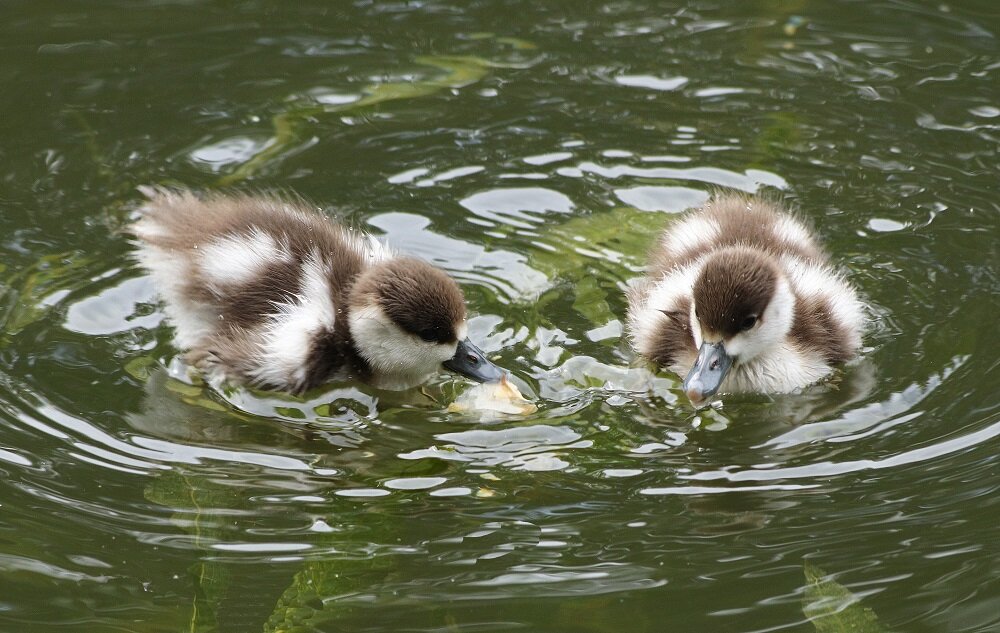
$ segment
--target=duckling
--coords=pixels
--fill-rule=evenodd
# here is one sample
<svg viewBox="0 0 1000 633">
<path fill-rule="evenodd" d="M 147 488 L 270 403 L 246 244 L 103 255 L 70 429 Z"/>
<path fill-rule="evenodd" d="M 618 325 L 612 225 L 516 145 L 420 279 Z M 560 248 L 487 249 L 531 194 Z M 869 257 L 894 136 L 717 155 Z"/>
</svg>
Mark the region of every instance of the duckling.
<svg viewBox="0 0 1000 633">
<path fill-rule="evenodd" d="M 719 392 L 786 393 L 827 378 L 836 364 L 851 360 L 860 349 L 864 310 L 854 288 L 829 264 L 827 256 L 804 225 L 777 204 L 743 195 L 717 194 L 702 207 L 691 211 L 663 231 L 651 254 L 647 275 L 628 292 L 628 328 L 634 350 L 642 356 L 683 376 L 683 390 L 695 406 Z"/>
<path fill-rule="evenodd" d="M 445 272 L 420 259 L 397 255 L 371 236 L 333 222 L 302 202 L 268 195 L 196 195 L 188 191 L 143 188 L 148 199 L 130 231 L 138 240 L 136 259 L 149 271 L 165 303 L 165 314 L 174 327 L 176 346 L 185 351 L 187 360 L 211 377 L 259 388 L 300 393 L 332 379 L 355 377 L 384 388 L 403 389 L 422 383 L 443 367 L 480 382 L 498 380 L 506 375 L 467 339 L 466 307 L 462 290 Z"/>
</svg>

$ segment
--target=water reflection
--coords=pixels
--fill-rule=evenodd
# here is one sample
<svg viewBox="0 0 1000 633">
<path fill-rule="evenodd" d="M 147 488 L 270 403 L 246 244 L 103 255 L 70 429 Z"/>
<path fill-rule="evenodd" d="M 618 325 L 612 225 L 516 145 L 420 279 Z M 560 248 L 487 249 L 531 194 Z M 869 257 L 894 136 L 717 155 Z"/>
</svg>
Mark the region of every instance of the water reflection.
<svg viewBox="0 0 1000 633">
<path fill-rule="evenodd" d="M 190 153 L 190 160 L 195 163 L 207 167 L 210 171 L 218 173 L 246 162 L 263 150 L 267 145 L 266 141 L 242 137 L 221 140 L 211 144 L 201 144 Z"/>
<path fill-rule="evenodd" d="M 889 630 L 983 632 L 997 629 L 1000 604 L 987 578 L 995 576 L 997 367 L 989 332 L 997 310 L 996 97 L 997 43 L 991 3 L 837 3 L 653 6 L 635 2 L 586 6 L 571 17 L 543 3 L 505 12 L 488 2 L 456 8 L 434 0 L 420 3 L 298 4 L 276 14 L 251 1 L 231 11 L 192 11 L 183 4 L 136 2 L 72 13 L 33 3 L 18 4 L 0 27 L 10 45 L 8 152 L 0 152 L 5 187 L 0 212 L 0 529 L 0 628 L 19 631 L 102 630 L 496 630 L 609 631 L 833 629 L 839 615 Z M 291 188 L 379 231 L 393 247 L 431 259 L 459 277 L 470 303 L 472 338 L 503 361 L 541 406 L 532 417 L 482 420 L 445 411 L 466 383 L 445 376 L 419 391 L 390 394 L 358 385 L 332 385 L 301 398 L 204 386 L 170 360 L 176 354 L 147 280 L 133 268 L 112 217 L 131 205 L 134 185 L 169 181 L 209 189 L 217 179 L 245 188 Z M 778 196 L 798 204 L 879 311 L 865 360 L 822 385 L 788 396 L 726 398 L 721 408 L 694 412 L 679 395 L 676 377 L 637 366 L 619 341 L 625 284 L 640 273 L 648 242 L 672 215 L 718 186 Z"/>
<path fill-rule="evenodd" d="M 430 221 L 421 216 L 397 212 L 377 215 L 368 220 L 369 224 L 385 232 L 387 242 L 402 250 L 422 257 L 441 266 L 461 282 L 476 284 L 494 288 L 502 300 L 525 299 L 537 294 L 550 284 L 545 276 L 528 266 L 523 255 L 500 249 L 492 249 L 446 236 L 428 229 Z"/>
<path fill-rule="evenodd" d="M 560 456 L 566 450 L 589 448 L 593 443 L 588 440 L 582 440 L 580 434 L 566 427 L 542 425 L 534 425 L 495 430 L 485 429 L 441 434 L 436 437 L 445 444 L 398 455 L 402 459 L 413 460 L 431 458 L 471 463 L 475 465 L 488 467 L 501 466 L 515 470 L 538 471 L 561 470 L 571 465 Z"/>
<path fill-rule="evenodd" d="M 143 314 L 141 305 L 156 303 L 156 291 L 149 277 L 137 277 L 124 279 L 94 295 L 85 297 L 71 304 L 66 312 L 66 319 L 63 327 L 71 331 L 92 336 L 101 336 L 121 333 L 137 328 L 153 329 L 163 323 L 163 315 L 158 312 Z M 119 276 L 120 270 L 113 270 L 107 276 Z"/>
<path fill-rule="evenodd" d="M 851 441 L 887 431 L 897 425 L 906 423 L 921 416 L 923 411 L 912 411 L 959 367 L 967 361 L 968 357 L 955 358 L 951 365 L 944 368 L 941 373 L 930 376 L 924 385 L 913 384 L 901 391 L 890 394 L 888 400 L 870 403 L 848 411 L 828 421 L 816 422 L 793 429 L 767 441 L 764 445 L 779 448 L 789 448 L 800 444 L 818 441 L 843 442 Z M 870 385 L 851 402 L 862 400 L 874 386 Z M 869 371 L 866 377 L 869 382 L 874 381 L 873 368 L 866 364 Z"/>
<path fill-rule="evenodd" d="M 664 78 L 648 75 L 619 75 L 614 78 L 615 82 L 624 86 L 637 87 L 660 91 L 671 91 L 682 87 L 688 83 L 688 78 L 684 77 L 676 77 Z"/>
<path fill-rule="evenodd" d="M 633 186 L 635 187 L 616 189 L 614 193 L 623 203 L 644 211 L 660 211 L 678 213 L 690 208 L 699 206 L 708 200 L 709 192 L 683 187 L 651 186 Z"/>
<path fill-rule="evenodd" d="M 576 178 L 591 174 L 613 180 L 626 176 L 640 178 L 657 178 L 708 183 L 716 186 L 737 189 L 754 194 L 763 184 L 785 190 L 789 184 L 778 175 L 761 170 L 749 169 L 744 173 L 737 173 L 730 170 L 712 167 L 672 168 L 663 167 L 649 168 L 622 165 L 608 166 L 585 160 L 575 167 L 559 168 L 558 173 L 563 176 Z"/>
<path fill-rule="evenodd" d="M 568 196 L 556 191 L 540 187 L 530 188 L 511 188 L 495 189 L 474 194 L 460 201 L 461 205 L 476 215 L 492 221 L 528 230 L 541 221 L 536 215 L 550 212 L 566 214 L 572 212 L 575 206 Z M 493 226 L 491 222 L 486 226 Z"/>
</svg>

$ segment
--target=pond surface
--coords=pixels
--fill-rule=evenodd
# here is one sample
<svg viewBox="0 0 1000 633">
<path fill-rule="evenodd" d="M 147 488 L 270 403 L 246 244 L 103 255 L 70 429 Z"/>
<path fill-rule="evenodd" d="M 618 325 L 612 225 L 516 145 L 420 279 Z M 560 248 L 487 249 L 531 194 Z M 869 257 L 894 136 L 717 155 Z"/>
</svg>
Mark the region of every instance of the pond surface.
<svg viewBox="0 0 1000 633">
<path fill-rule="evenodd" d="M 1000 630 L 1000 343 L 1000 187 L 1000 6 L 994 0 L 829 2 L 816 0 L 670 3 L 360 2 L 37 1 L 8 3 L 0 22 L 3 132 L 0 201 L 0 630 L 22 633 L 72 631 L 423 631 L 912 631 L 986 632 Z M 216 392 L 184 378 L 153 290 L 120 230 L 140 200 L 135 186 L 151 183 L 290 190 L 450 271 L 463 284 L 473 316 L 470 336 L 503 364 L 540 408 L 531 416 L 487 420 L 446 410 L 467 383 L 444 375 L 422 390 L 387 392 L 351 384 L 332 385 L 299 399 L 243 390 Z M 872 307 L 865 355 L 829 382 L 791 396 L 725 398 L 722 408 L 695 413 L 681 396 L 676 375 L 650 373 L 621 340 L 624 287 L 639 274 L 651 235 L 719 187 L 761 193 L 800 208 Z"/>
</svg>

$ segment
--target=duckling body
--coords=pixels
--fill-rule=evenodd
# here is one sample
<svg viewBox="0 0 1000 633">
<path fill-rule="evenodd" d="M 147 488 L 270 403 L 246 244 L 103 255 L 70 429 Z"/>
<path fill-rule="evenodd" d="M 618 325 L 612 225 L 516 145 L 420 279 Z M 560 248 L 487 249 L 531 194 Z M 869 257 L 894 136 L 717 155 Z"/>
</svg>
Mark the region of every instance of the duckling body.
<svg viewBox="0 0 1000 633">
<path fill-rule="evenodd" d="M 174 326 L 176 345 L 187 353 L 188 361 L 214 377 L 261 388 L 300 392 L 335 378 L 354 377 L 390 388 L 404 388 L 421 383 L 444 366 L 478 380 L 497 379 L 502 375 L 466 338 L 466 308 L 461 290 L 446 273 L 421 260 L 397 255 L 368 234 L 339 225 L 303 203 L 270 196 L 214 195 L 199 197 L 190 192 L 147 189 L 148 199 L 131 231 L 139 240 L 137 260 L 149 271 L 165 303 L 165 313 Z"/>
<path fill-rule="evenodd" d="M 855 357 L 861 343 L 863 309 L 855 291 L 829 263 L 826 255 L 804 225 L 775 203 L 740 195 L 718 195 L 702 207 L 688 212 L 664 231 L 652 251 L 647 276 L 629 292 L 628 323 L 633 346 L 640 355 L 685 377 L 684 390 L 695 404 L 718 392 L 729 393 L 747 392 L 786 393 L 828 377 L 836 365 Z"/>
</svg>

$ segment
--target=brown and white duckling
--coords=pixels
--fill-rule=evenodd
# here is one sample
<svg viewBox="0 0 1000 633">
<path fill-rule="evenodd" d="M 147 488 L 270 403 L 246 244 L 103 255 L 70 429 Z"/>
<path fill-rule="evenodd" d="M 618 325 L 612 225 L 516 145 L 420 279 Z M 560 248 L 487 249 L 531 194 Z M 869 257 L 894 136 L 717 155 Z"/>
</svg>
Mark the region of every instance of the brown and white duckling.
<svg viewBox="0 0 1000 633">
<path fill-rule="evenodd" d="M 466 306 L 460 287 L 446 273 L 419 259 L 395 255 L 373 237 L 335 223 L 303 203 L 267 196 L 211 194 L 201 198 L 188 191 L 142 190 L 149 197 L 131 231 L 139 240 L 137 259 L 150 272 L 165 303 L 165 313 L 174 326 L 176 345 L 187 352 L 187 360 L 213 377 L 261 388 L 301 392 L 335 378 L 355 377 L 386 388 L 406 388 L 421 383 L 443 367 L 478 381 L 499 380 L 504 374 L 467 339 Z"/>
<path fill-rule="evenodd" d="M 628 295 L 628 324 L 633 347 L 642 356 L 685 377 L 682 388 L 695 405 L 720 392 L 784 393 L 814 383 L 831 374 L 835 364 L 854 358 L 860 346 L 864 319 L 862 305 L 853 289 L 830 264 L 809 230 L 775 203 L 742 195 L 722 194 L 667 227 L 653 249 L 647 275 Z"/>
</svg>

